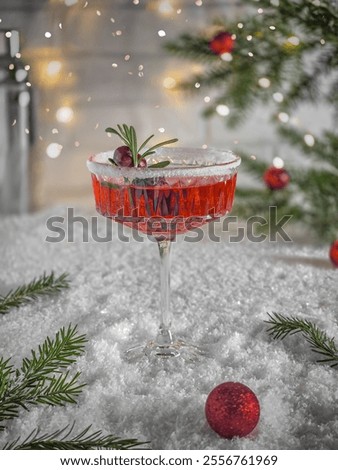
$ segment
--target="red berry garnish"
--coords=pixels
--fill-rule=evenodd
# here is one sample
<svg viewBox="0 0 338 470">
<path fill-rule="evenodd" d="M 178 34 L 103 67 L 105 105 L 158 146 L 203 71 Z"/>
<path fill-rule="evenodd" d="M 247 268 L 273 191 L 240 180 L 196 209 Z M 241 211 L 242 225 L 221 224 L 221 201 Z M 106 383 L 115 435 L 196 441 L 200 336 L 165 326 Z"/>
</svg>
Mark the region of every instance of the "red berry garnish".
<svg viewBox="0 0 338 470">
<path fill-rule="evenodd" d="M 115 149 L 114 153 L 113 158 L 115 162 L 118 166 L 127 167 L 132 167 L 133 165 L 132 153 L 129 147 L 125 145 L 126 146 L 121 146 Z"/>
<path fill-rule="evenodd" d="M 171 139 L 154 145 L 140 153 L 153 136 L 153 134 L 149 137 L 138 147 L 136 132 L 134 126 L 128 126 L 125 124 L 117 125 L 117 129 L 110 127 L 106 128 L 106 132 L 117 135 L 126 144 L 117 148 L 114 152 L 113 159 L 108 158 L 108 161 L 114 165 L 125 167 L 135 167 L 146 168 L 148 165 L 145 157 L 149 155 L 154 154 L 156 149 L 162 146 L 176 142 L 178 139 Z M 171 162 L 160 162 L 160 163 L 155 166 L 163 167 Z M 150 167 L 154 167 L 155 165 L 150 165 Z"/>
<path fill-rule="evenodd" d="M 147 162 L 145 158 L 141 158 L 141 160 L 139 160 L 138 165 L 138 167 L 144 168 L 147 167 Z"/>
</svg>

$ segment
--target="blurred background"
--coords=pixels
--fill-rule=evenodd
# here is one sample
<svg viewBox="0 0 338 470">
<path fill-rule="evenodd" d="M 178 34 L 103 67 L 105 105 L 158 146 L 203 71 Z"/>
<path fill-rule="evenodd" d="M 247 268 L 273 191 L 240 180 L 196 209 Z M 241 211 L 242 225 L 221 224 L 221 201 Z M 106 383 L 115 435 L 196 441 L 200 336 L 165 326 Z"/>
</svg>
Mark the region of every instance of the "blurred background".
<svg viewBox="0 0 338 470">
<path fill-rule="evenodd" d="M 307 152 L 312 152 L 316 142 L 314 135 L 331 126 L 335 115 L 327 101 L 314 100 L 305 93 L 311 88 L 305 79 L 307 64 L 312 65 L 316 46 L 324 48 L 328 41 L 337 43 L 328 26 L 330 18 L 319 14 L 323 4 L 332 6 L 336 2 L 304 1 L 299 4 L 311 4 L 308 17 L 302 17 L 299 11 L 290 10 L 289 17 L 282 10 L 283 5 L 291 2 L 232 0 L 0 0 L 0 64 L 4 70 L 17 73 L 13 80 L 23 93 L 21 98 L 9 91 L 8 79 L 0 78 L 0 141 L 3 155 L 10 147 L 20 161 L 17 175 L 32 174 L 30 182 L 16 176 L 17 193 L 27 186 L 34 210 L 59 205 L 93 206 L 89 174 L 86 168 L 86 160 L 90 154 L 114 148 L 118 141 L 105 133 L 104 128 L 123 122 L 134 125 L 141 140 L 154 132 L 157 141 L 177 137 L 181 146 L 213 146 L 246 152 L 248 165 L 241 167 L 239 186 L 265 187 L 262 178 L 254 178 L 244 170 L 250 168 L 250 158 L 266 165 L 309 167 Z M 254 71 L 248 64 L 236 79 L 242 87 L 223 97 L 229 101 L 221 101 L 216 92 L 222 86 L 223 77 L 211 72 L 222 66 L 225 78 L 228 72 L 224 67 L 233 67 L 237 63 L 231 55 L 232 47 L 225 54 L 206 51 L 205 46 L 219 30 L 226 30 L 227 23 L 233 26 L 231 31 L 238 60 L 250 62 L 255 45 L 258 65 Z M 271 124 L 275 105 L 282 106 L 284 82 L 298 70 L 303 71 L 298 91 L 292 98 L 301 97 L 301 103 L 292 112 L 281 108 L 276 111 L 279 124 L 288 124 L 299 130 L 303 148 L 295 149 Z M 0 154 L 0 213 L 24 212 L 28 209 L 22 200 L 19 209 L 6 199 L 9 163 Z M 191 40 L 180 50 L 169 51 L 164 45 L 177 42 L 182 35 L 195 35 L 196 44 Z M 238 104 L 248 115 L 234 127 L 226 124 Z M 257 22 L 264 13 L 260 5 L 272 7 L 276 20 L 269 13 L 258 31 Z M 214 99 L 214 109 L 207 120 L 203 115 L 203 111 Z M 265 72 L 264 67 L 268 56 L 275 57 L 274 67 Z M 256 85 L 248 84 L 246 79 L 261 68 L 262 76 L 254 75 Z M 278 69 L 279 55 L 287 65 L 282 76 Z M 12 93 L 12 111 L 5 106 L 6 94 Z M 336 200 L 325 198 L 322 207 L 334 205 Z M 190 85 L 183 90 L 177 85 L 190 79 Z M 301 50 L 310 50 L 311 54 L 304 60 Z M 253 22 L 251 29 L 244 30 L 251 16 Z M 16 115 L 15 105 L 23 114 L 19 120 Z M 202 42 L 198 43 L 198 35 L 203 36 L 203 30 L 207 32 Z M 206 73 L 208 59 L 211 63 L 209 78 Z M 304 190 L 304 183 L 299 183 L 297 192 Z M 262 176 L 263 166 L 255 168 Z M 223 22 L 213 23 L 216 18 L 223 18 Z M 19 48 L 16 30 L 21 35 Z M 265 41 L 262 31 L 269 31 Z M 264 97 L 255 103 L 255 96 Z M 201 83 L 193 80 L 200 75 Z M 325 219 L 332 221 L 331 212 Z M 321 35 L 327 29 L 328 38 Z M 312 29 L 315 37 L 308 36 Z M 299 25 L 301 34 L 295 33 Z M 290 197 L 286 206 L 290 210 Z M 327 70 L 327 63 L 320 71 Z M 260 40 L 262 45 L 253 44 Z"/>
<path fill-rule="evenodd" d="M 159 141 L 178 136 L 181 145 L 199 146 L 214 139 L 223 146 L 232 147 L 234 138 L 226 133 L 221 122 L 219 132 L 210 133 L 210 125 L 203 120 L 200 114 L 204 96 L 191 99 L 170 90 L 171 82 L 169 77 L 176 79 L 182 78 L 187 72 L 187 66 L 164 51 L 163 45 L 167 38 L 175 38 L 181 31 L 202 27 L 216 14 L 223 13 L 234 15 L 239 7 L 235 0 L 197 2 L 186 0 L 165 1 L 101 0 L 0 0 L 0 28 L 20 30 L 22 59 L 29 67 L 29 80 L 32 85 L 35 145 L 31 158 L 35 160 L 34 197 L 34 207 L 45 207 L 61 204 L 71 205 L 85 203 L 92 204 L 92 198 L 89 174 L 86 168 L 86 159 L 90 154 L 113 148 L 114 140 L 109 138 L 104 131 L 105 127 L 125 122 L 135 126 L 139 135 L 146 137 L 153 132 Z"/>
</svg>

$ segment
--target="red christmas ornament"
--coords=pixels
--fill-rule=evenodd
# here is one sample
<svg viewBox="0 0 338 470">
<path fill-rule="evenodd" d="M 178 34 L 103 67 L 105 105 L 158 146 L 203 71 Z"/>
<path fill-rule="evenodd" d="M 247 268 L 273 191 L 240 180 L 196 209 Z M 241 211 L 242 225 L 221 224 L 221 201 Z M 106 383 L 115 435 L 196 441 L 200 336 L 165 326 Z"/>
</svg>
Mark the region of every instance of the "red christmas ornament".
<svg viewBox="0 0 338 470">
<path fill-rule="evenodd" d="M 335 240 L 331 245 L 329 253 L 330 258 L 333 264 L 337 267 L 338 267 L 338 240 Z"/>
<path fill-rule="evenodd" d="M 219 385 L 211 391 L 206 401 L 205 410 L 206 418 L 211 428 L 222 437 L 230 439 L 236 436 L 243 437 L 249 434 L 256 426 L 259 420 L 260 412 L 260 408 L 258 400 L 256 396 L 250 388 L 238 382 L 227 382 Z"/>
<path fill-rule="evenodd" d="M 287 186 L 290 180 L 290 176 L 286 170 L 282 168 L 277 168 L 273 166 L 271 167 L 270 167 L 264 172 L 263 179 L 267 187 L 272 190 L 277 190 L 282 189 Z"/>
<path fill-rule="evenodd" d="M 222 55 L 224 53 L 230 53 L 233 51 L 234 47 L 234 39 L 232 39 L 232 35 L 230 33 L 226 32 L 219 32 L 209 43 L 209 47 L 214 53 L 218 55 Z"/>
</svg>

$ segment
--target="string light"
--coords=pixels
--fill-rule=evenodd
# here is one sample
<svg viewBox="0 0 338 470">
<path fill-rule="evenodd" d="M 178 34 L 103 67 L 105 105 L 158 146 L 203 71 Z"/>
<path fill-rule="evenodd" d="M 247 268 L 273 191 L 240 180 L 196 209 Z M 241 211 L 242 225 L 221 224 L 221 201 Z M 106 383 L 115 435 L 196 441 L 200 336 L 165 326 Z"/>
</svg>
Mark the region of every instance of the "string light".
<svg viewBox="0 0 338 470">
<path fill-rule="evenodd" d="M 209 103 L 211 99 L 210 96 L 205 96 L 203 100 L 204 100 L 205 103 Z"/>
<path fill-rule="evenodd" d="M 230 111 L 229 107 L 225 105 L 221 104 L 216 106 L 216 112 L 221 116 L 225 116 L 229 115 Z"/>
<path fill-rule="evenodd" d="M 47 146 L 46 152 L 48 157 L 52 158 L 56 158 L 59 157 L 63 148 L 64 147 L 60 144 L 53 142 Z"/>
<path fill-rule="evenodd" d="M 237 25 L 238 28 L 241 29 L 244 27 L 243 23 L 239 22 Z"/>
<path fill-rule="evenodd" d="M 270 28 L 269 29 L 273 31 L 276 30 L 276 27 L 272 25 L 268 27 Z"/>
<path fill-rule="evenodd" d="M 48 75 L 53 76 L 57 75 L 61 71 L 62 65 L 61 61 L 55 60 L 48 63 L 47 68 L 46 70 Z"/>
<path fill-rule="evenodd" d="M 275 92 L 273 95 L 273 99 L 278 103 L 279 103 L 283 102 L 284 98 L 282 93 L 278 92 Z"/>
<path fill-rule="evenodd" d="M 166 36 L 166 32 L 163 30 L 159 30 L 158 32 L 158 36 L 161 37 L 165 37 Z"/>
<path fill-rule="evenodd" d="M 221 59 L 227 62 L 233 61 L 232 60 L 233 58 L 231 53 L 227 52 L 224 53 L 220 55 Z"/>
<path fill-rule="evenodd" d="M 158 128 L 158 130 L 160 133 L 164 133 L 165 132 L 165 128 L 161 127 L 162 128 Z"/>
<path fill-rule="evenodd" d="M 7 38 L 11 38 L 12 34 L 9 30 L 8 32 L 5 33 L 5 35 Z"/>
<path fill-rule="evenodd" d="M 272 161 L 274 167 L 277 168 L 282 168 L 284 167 L 284 163 L 283 159 L 278 156 L 277 156 L 273 159 L 273 163 Z"/>
<path fill-rule="evenodd" d="M 261 14 L 265 11 L 261 8 L 260 8 L 257 10 L 258 14 Z"/>
<path fill-rule="evenodd" d="M 51 39 L 52 34 L 48 31 L 46 31 L 44 35 L 45 37 L 49 39 L 50 37 Z"/>
<path fill-rule="evenodd" d="M 172 89 L 176 86 L 177 82 L 176 79 L 170 76 L 166 77 L 165 77 L 162 83 L 163 83 L 163 87 L 167 89 Z"/>
<path fill-rule="evenodd" d="M 281 122 L 286 123 L 289 121 L 289 116 L 288 114 L 284 112 L 280 112 L 278 115 L 278 118 Z"/>
<path fill-rule="evenodd" d="M 201 84 L 198 82 L 196 82 L 194 86 L 196 87 L 194 88 L 198 88 L 196 89 L 200 88 Z"/>
<path fill-rule="evenodd" d="M 112 67 L 115 68 L 119 67 L 118 66 L 118 64 L 116 63 L 112 63 Z"/>
<path fill-rule="evenodd" d="M 263 77 L 258 80 L 258 84 L 263 88 L 269 88 L 271 83 L 269 79 L 265 77 Z"/>
<path fill-rule="evenodd" d="M 255 56 L 254 55 L 252 52 L 248 52 L 248 56 L 251 57 Z"/>
<path fill-rule="evenodd" d="M 154 9 L 157 8 L 158 12 L 163 15 L 165 16 L 170 15 L 174 12 L 174 8 L 171 1 L 169 0 L 160 0 L 158 3 L 158 4 L 154 2 L 154 6 L 153 7 Z"/>
<path fill-rule="evenodd" d="M 298 46 L 300 42 L 299 38 L 295 36 L 290 36 L 292 37 L 289 37 L 287 41 L 294 46 Z"/>
<path fill-rule="evenodd" d="M 59 108 L 56 113 L 56 118 L 59 122 L 64 123 L 68 123 L 72 121 L 74 117 L 74 112 L 72 108 L 68 106 L 64 106 Z"/>
<path fill-rule="evenodd" d="M 310 147 L 314 146 L 315 142 L 315 137 L 314 139 L 313 135 L 309 134 L 305 134 L 304 137 L 304 142 Z"/>
<path fill-rule="evenodd" d="M 245 38 L 249 41 L 253 40 L 252 39 L 252 35 L 249 35 Z"/>
</svg>

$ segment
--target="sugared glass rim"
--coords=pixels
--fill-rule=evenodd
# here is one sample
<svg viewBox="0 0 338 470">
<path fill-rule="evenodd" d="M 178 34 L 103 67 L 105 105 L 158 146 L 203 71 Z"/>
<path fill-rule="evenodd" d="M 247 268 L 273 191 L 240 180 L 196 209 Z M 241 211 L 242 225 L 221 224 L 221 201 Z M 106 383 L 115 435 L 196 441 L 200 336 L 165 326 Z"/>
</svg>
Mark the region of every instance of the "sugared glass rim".
<svg viewBox="0 0 338 470">
<path fill-rule="evenodd" d="M 90 172 L 100 177 L 117 178 L 123 177 L 130 178 L 173 177 L 186 177 L 205 176 L 224 175 L 236 173 L 236 169 L 240 164 L 242 159 L 229 150 L 221 150 L 213 148 L 173 147 L 160 147 L 156 151 L 149 159 L 150 163 L 168 160 L 172 163 L 164 168 L 125 167 L 115 166 L 108 162 L 108 158 L 113 158 L 114 151 L 103 152 L 90 156 L 87 161 L 87 166 Z M 190 156 L 191 163 L 188 162 Z"/>
</svg>

